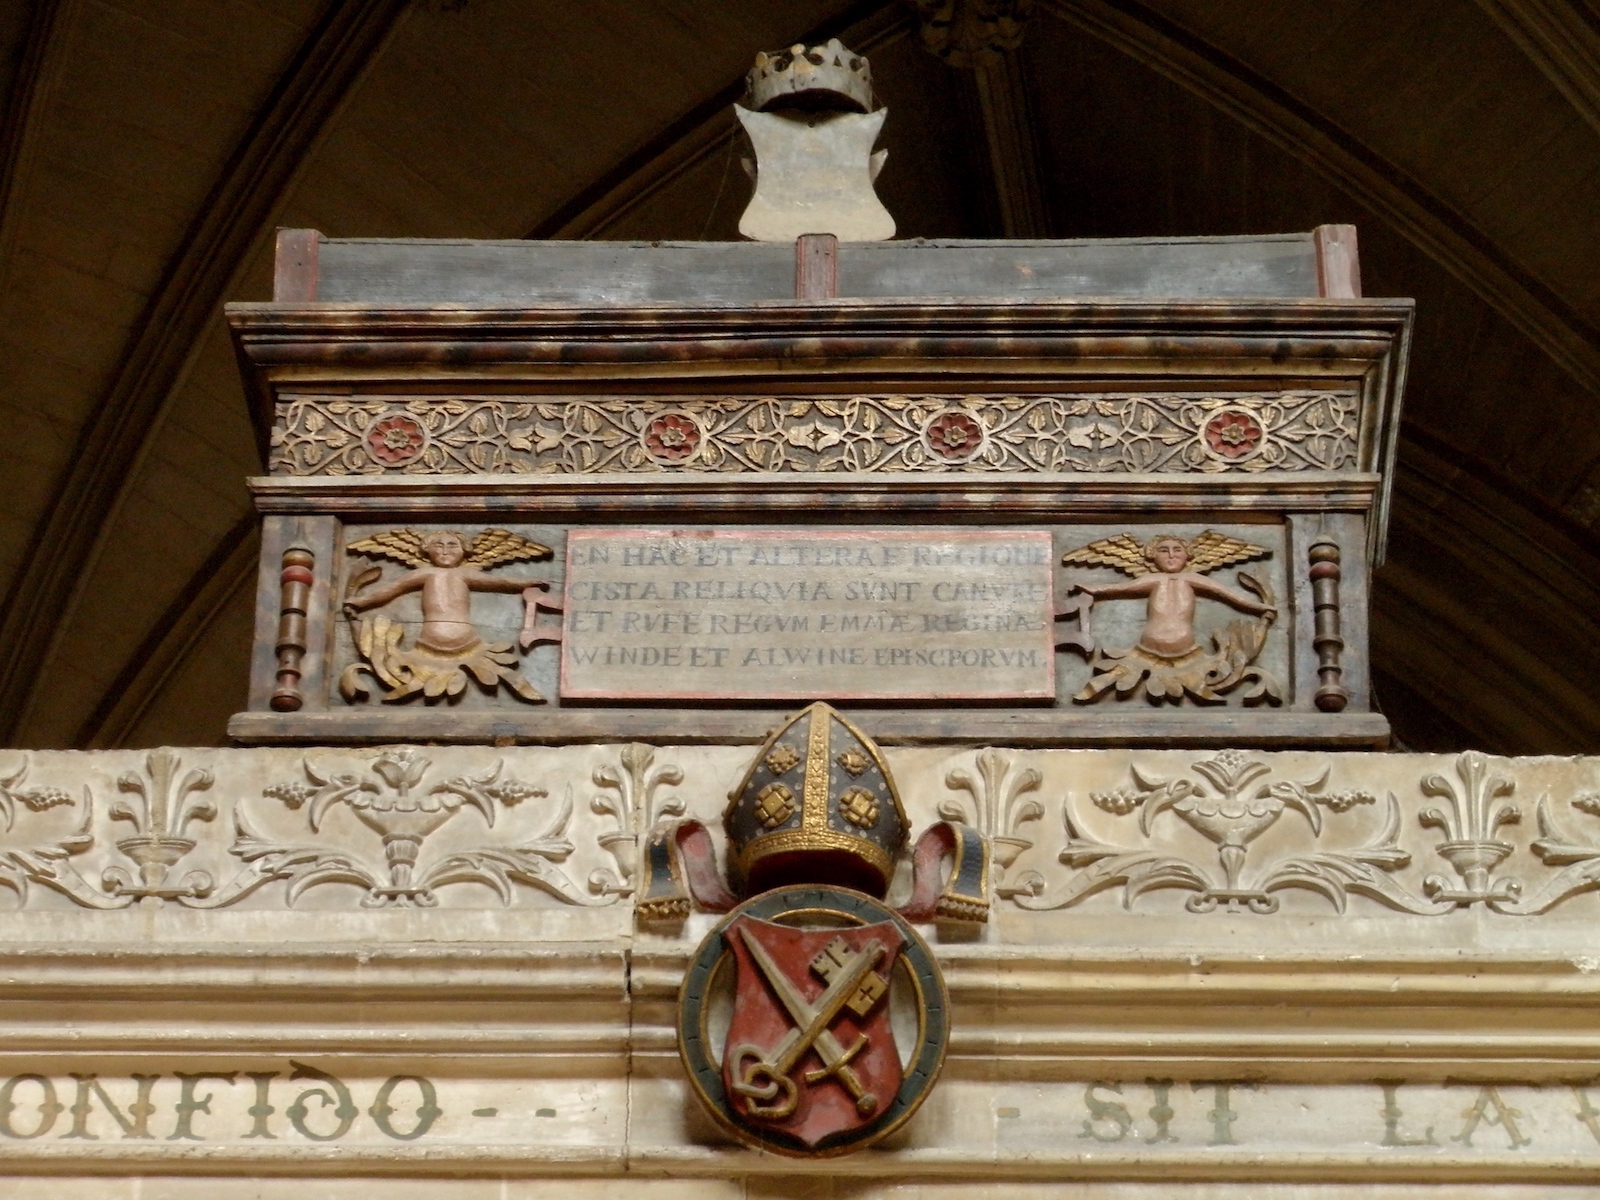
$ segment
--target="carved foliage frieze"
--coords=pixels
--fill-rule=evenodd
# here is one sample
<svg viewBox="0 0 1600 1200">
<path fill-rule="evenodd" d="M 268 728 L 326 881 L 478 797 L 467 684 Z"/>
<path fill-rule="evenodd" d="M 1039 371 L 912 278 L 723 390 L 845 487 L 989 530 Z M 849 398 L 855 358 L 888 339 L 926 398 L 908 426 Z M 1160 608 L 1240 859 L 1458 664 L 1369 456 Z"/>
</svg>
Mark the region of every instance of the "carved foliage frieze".
<svg viewBox="0 0 1600 1200">
<path fill-rule="evenodd" d="M 411 908 L 549 905 L 604 908 L 630 893 L 647 822 L 684 812 L 684 800 L 666 791 L 686 778 L 666 751 L 625 744 L 522 754 L 516 766 L 488 751 L 400 746 L 377 751 L 223 752 L 157 750 L 137 757 L 138 769 L 116 769 L 136 756 L 21 755 L 0 765 L 0 887 L 13 892 L 20 907 L 40 907 L 41 889 L 81 908 L 118 909 L 137 903 L 207 909 L 230 907 Z M 580 813 L 573 794 L 592 783 L 603 791 Z M 72 784 L 35 782 L 38 760 Z"/>
<path fill-rule="evenodd" d="M 1359 469 L 1359 400 L 1354 394 L 1320 391 L 1242 394 L 934 395 L 486 398 L 291 396 L 279 403 L 269 467 L 279 475 L 663 472 L 937 472 L 1058 473 L 1332 471 Z"/>
<path fill-rule="evenodd" d="M 1131 911 L 1171 911 L 1159 895 L 1184 894 L 1182 909 L 1190 913 L 1276 913 L 1290 893 L 1341 914 L 1359 897 L 1389 911 L 1429 917 L 1475 907 L 1506 915 L 1535 915 L 1600 887 L 1600 836 L 1573 831 L 1574 813 L 1600 817 L 1600 790 L 1569 788 L 1565 799 L 1546 791 L 1537 801 L 1538 837 L 1513 842 L 1505 831 L 1521 823 L 1514 796 L 1528 767 L 1471 751 L 1457 756 L 1442 771 L 1428 758 L 1251 754 L 1235 750 L 1187 755 L 1171 752 L 1129 757 L 1122 783 L 1060 788 L 1061 840 L 1053 847 L 1036 828 L 1016 836 L 1065 774 L 1046 769 L 1042 788 L 1033 783 L 1038 756 L 989 750 L 978 755 L 990 792 L 1003 799 L 979 805 L 973 819 L 994 840 L 998 893 L 1025 910 L 1074 909 L 1103 896 Z M 994 788 L 1001 776 L 1023 780 L 1040 795 L 1025 807 L 1016 806 L 1017 786 Z M 1406 765 L 1404 771 L 1357 772 L 1355 781 L 1338 779 L 1353 762 Z M 982 794 L 969 774 L 956 770 L 945 781 L 952 791 Z M 966 807 L 952 798 L 940 810 Z"/>
<path fill-rule="evenodd" d="M 1136 816 L 1144 844 L 1109 843 L 1084 834 L 1070 794 L 1063 802 L 1062 813 L 1067 839 L 1058 859 L 1075 871 L 1057 891 L 1041 875 L 1031 875 L 1019 904 L 1027 908 L 1065 908 L 1100 890 L 1120 886 L 1123 905 L 1131 908 L 1140 895 L 1163 888 L 1190 892 L 1184 907 L 1191 912 L 1276 912 L 1284 889 L 1303 889 L 1320 894 L 1338 911 L 1344 911 L 1351 895 L 1365 895 L 1398 910 L 1417 913 L 1443 911 L 1443 907 L 1409 894 L 1390 873 L 1408 864 L 1411 856 L 1397 844 L 1401 821 L 1400 805 L 1392 793 L 1384 797 L 1382 825 L 1374 835 L 1349 849 L 1331 849 L 1321 844 L 1325 821 L 1361 806 L 1378 806 L 1377 797 L 1361 790 L 1330 791 L 1327 769 L 1312 779 L 1277 778 L 1270 765 L 1232 749 L 1193 763 L 1188 777 L 1162 779 L 1131 766 L 1129 786 L 1089 795 L 1092 807 L 1119 817 Z M 1174 843 L 1150 837 L 1164 814 L 1178 819 L 1215 847 L 1215 857 L 1173 852 Z M 1253 843 L 1292 811 L 1304 824 L 1305 844 L 1276 855 L 1252 853 Z"/>
<path fill-rule="evenodd" d="M 319 771 L 308 757 L 302 764 L 304 778 L 276 782 L 263 790 L 264 798 L 276 800 L 291 810 L 304 809 L 308 833 L 319 833 L 331 807 L 343 806 L 381 842 L 382 859 L 359 848 L 285 844 L 257 832 L 242 805 L 235 809 L 236 838 L 230 851 L 247 866 L 210 904 L 225 904 L 275 880 L 287 880 L 286 900 L 291 904 L 308 889 L 323 884 L 349 884 L 366 890 L 361 902 L 365 907 L 434 907 L 439 903 L 437 889 L 451 883 L 479 883 L 491 887 L 505 904 L 512 903 L 515 883 L 539 888 L 570 904 L 584 902 L 559 866 L 575 849 L 565 835 L 573 811 L 569 793 L 536 837 L 512 842 L 482 838 L 462 850 L 428 853 L 428 838 L 468 808 L 476 810 L 487 834 L 503 811 L 548 793 L 506 773 L 498 760 L 479 776 L 432 777 L 433 762 L 416 748 L 404 747 L 386 752 L 370 764 L 370 773 Z"/>
<path fill-rule="evenodd" d="M 227 908 L 315 911 L 630 907 L 636 900 L 651 831 L 690 815 L 704 823 L 717 843 L 728 788 L 748 764 L 749 747 L 619 743 L 555 748 L 397 747 L 374 749 L 125 751 L 91 755 L 46 752 L 0 754 L 0 890 L 22 909 Z M 1079 751 L 908 747 L 889 750 L 912 824 L 957 820 L 987 838 L 992 889 L 1002 902 L 1026 911 L 1126 911 L 1187 919 L 1350 913 L 1434 917 L 1467 909 L 1509 920 L 1560 910 L 1581 918 L 1600 883 L 1600 778 L 1590 760 L 1499 759 L 1473 752 L 1453 756 L 1187 751 Z"/>
</svg>

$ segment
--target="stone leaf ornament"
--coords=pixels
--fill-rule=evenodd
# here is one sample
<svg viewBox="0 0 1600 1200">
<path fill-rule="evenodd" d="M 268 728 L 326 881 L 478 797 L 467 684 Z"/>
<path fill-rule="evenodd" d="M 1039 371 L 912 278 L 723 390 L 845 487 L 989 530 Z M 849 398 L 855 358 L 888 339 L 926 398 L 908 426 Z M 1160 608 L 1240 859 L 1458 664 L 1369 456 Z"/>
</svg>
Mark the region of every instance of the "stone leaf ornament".
<svg viewBox="0 0 1600 1200">
<path fill-rule="evenodd" d="M 1412 896 L 1390 874 L 1409 863 L 1411 855 L 1397 844 L 1401 823 L 1400 807 L 1392 792 L 1386 797 L 1382 829 L 1366 843 L 1352 850 L 1327 850 L 1316 845 L 1324 826 L 1323 809 L 1335 815 L 1378 802 L 1371 793 L 1326 791 L 1327 771 L 1312 780 L 1274 779 L 1270 766 L 1233 749 L 1191 764 L 1196 778 L 1162 779 L 1131 768 L 1131 787 L 1090 795 L 1093 806 L 1121 818 L 1138 813 L 1138 831 L 1149 839 L 1159 818 L 1169 813 L 1216 845 L 1216 865 L 1164 850 L 1106 843 L 1085 835 L 1069 794 L 1062 809 L 1067 841 L 1059 860 L 1075 870 L 1063 889 L 1048 889 L 1040 875 L 1030 877 L 1016 903 L 1027 909 L 1067 908 L 1102 890 L 1121 886 L 1123 907 L 1130 908 L 1144 894 L 1164 888 L 1190 891 L 1185 907 L 1191 913 L 1248 911 L 1261 914 L 1277 912 L 1282 889 L 1304 889 L 1320 894 L 1340 913 L 1346 910 L 1349 895 L 1363 895 L 1400 911 L 1421 914 L 1448 911 L 1450 905 Z M 1303 852 L 1251 862 L 1252 843 L 1292 810 L 1309 830 L 1312 844 Z"/>
<path fill-rule="evenodd" d="M 948 771 L 944 783 L 949 790 L 967 792 L 970 803 L 951 796 L 939 802 L 937 812 L 941 818 L 974 826 L 989 842 L 995 874 L 995 894 L 1007 899 L 1027 891 L 1027 886 L 1014 883 L 1007 877 L 1020 854 L 1034 845 L 1034 839 L 1023 832 L 1024 827 L 1044 817 L 1044 807 L 1029 794 L 1039 790 L 1044 776 L 1034 767 L 1017 768 L 1014 757 L 989 747 L 975 757 L 976 774 L 962 766 Z"/>
<path fill-rule="evenodd" d="M 616 766 L 604 765 L 594 768 L 591 781 L 604 791 L 590 801 L 594 812 L 615 821 L 615 827 L 598 835 L 600 843 L 614 859 L 615 868 L 601 867 L 592 872 L 587 883 L 591 891 L 605 897 L 631 896 L 636 891 L 642 841 L 655 826 L 687 813 L 686 803 L 679 795 L 655 799 L 658 788 L 680 786 L 685 779 L 681 767 L 668 763 L 656 765 L 656 748 L 640 743 L 629 743 L 621 748 Z"/>
<path fill-rule="evenodd" d="M 287 880 L 286 902 L 291 905 L 311 887 L 342 883 L 365 889 L 364 907 L 436 907 L 438 887 L 473 882 L 491 887 L 505 904 L 512 903 L 515 883 L 533 886 L 575 905 L 585 902 L 567 877 L 555 867 L 574 851 L 565 834 L 572 812 L 570 793 L 538 838 L 510 845 L 485 844 L 468 850 L 427 857 L 422 854 L 427 839 L 465 808 L 475 808 L 487 828 L 493 828 L 500 811 L 548 793 L 504 774 L 501 761 L 479 776 L 458 776 L 427 784 L 433 761 L 406 746 L 377 758 L 366 777 L 354 772 L 320 772 L 308 758 L 302 763 L 305 781 L 291 780 L 268 787 L 263 795 L 293 810 L 304 809 L 310 833 L 320 832 L 330 810 L 342 805 L 381 840 L 382 864 L 350 851 L 312 844 L 283 845 L 258 833 L 240 806 L 235 812 L 236 837 L 230 852 L 247 863 L 248 870 L 223 889 L 209 906 L 227 904 L 274 880 Z"/>
<path fill-rule="evenodd" d="M 612 746 L 509 750 L 397 747 L 376 752 L 180 751 L 0 754 L 0 885 L 22 909 L 365 907 L 380 910 L 520 906 L 647 907 L 641 864 L 659 833 L 719 811 L 726 784 L 749 754 L 743 747 L 662 748 L 626 743 Z M 1023 911 L 1106 906 L 1195 919 L 1234 914 L 1380 911 L 1422 918 L 1478 907 L 1509 921 L 1556 912 L 1582 914 L 1600 888 L 1600 781 L 1586 762 L 1432 756 L 988 750 L 927 756 L 905 798 L 911 819 L 960 821 L 988 839 L 993 893 Z M 1042 815 L 1060 805 L 1062 841 L 1048 837 Z M 852 761 L 840 761 L 843 796 Z M 1517 793 L 1531 795 L 1525 819 Z"/>
</svg>

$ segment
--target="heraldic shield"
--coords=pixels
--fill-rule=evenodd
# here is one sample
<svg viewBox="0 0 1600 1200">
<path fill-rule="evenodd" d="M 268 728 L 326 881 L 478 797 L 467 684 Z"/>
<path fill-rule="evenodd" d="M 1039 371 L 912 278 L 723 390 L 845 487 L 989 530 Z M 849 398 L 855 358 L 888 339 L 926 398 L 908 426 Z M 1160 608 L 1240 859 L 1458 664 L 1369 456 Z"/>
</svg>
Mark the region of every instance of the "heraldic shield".
<svg viewBox="0 0 1600 1200">
<path fill-rule="evenodd" d="M 808 1156 L 846 1153 L 881 1139 L 910 1117 L 935 1082 L 949 1036 L 944 983 L 924 942 L 899 915 L 866 895 L 837 887 L 798 885 L 771 891 L 744 903 L 706 939 L 686 976 L 680 1006 L 679 1048 L 701 1098 L 719 1122 L 747 1143 L 786 1154 Z"/>
</svg>

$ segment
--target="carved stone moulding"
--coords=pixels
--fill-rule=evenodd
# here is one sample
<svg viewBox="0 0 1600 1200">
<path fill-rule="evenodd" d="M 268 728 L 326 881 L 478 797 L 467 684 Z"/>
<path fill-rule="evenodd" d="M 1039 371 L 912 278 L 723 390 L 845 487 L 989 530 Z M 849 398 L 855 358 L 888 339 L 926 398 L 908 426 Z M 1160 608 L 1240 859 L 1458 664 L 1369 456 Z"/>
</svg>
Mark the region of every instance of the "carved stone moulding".
<svg viewBox="0 0 1600 1200">
<path fill-rule="evenodd" d="M 249 940 L 366 938 L 327 922 L 352 913 L 544 911 L 600 938 L 641 923 L 681 947 L 690 913 L 719 913 L 772 883 L 793 882 L 792 871 L 837 873 L 844 857 L 856 864 L 855 878 L 913 922 L 985 921 L 992 901 L 1006 916 L 997 935 L 1016 944 L 1126 947 L 1125 937 L 1175 950 L 1249 929 L 1262 950 L 1300 955 L 1305 919 L 1319 921 L 1320 938 L 1387 954 L 1437 954 L 1436 942 L 1396 941 L 1396 931 L 1422 923 L 1451 943 L 1540 955 L 1547 984 L 1551 962 L 1590 977 L 1583 931 L 1591 925 L 1600 882 L 1600 774 L 1591 759 L 1196 749 L 1068 751 L 912 744 L 881 749 L 858 720 L 820 704 L 776 723 L 761 746 L 598 743 L 565 747 L 412 746 L 0 753 L 0 906 L 22 910 L 12 933 L 21 940 L 60 938 L 62 926 L 27 922 L 32 913 L 95 915 L 104 942 L 115 910 L 159 908 L 177 920 L 160 937 L 226 936 L 200 910 L 294 914 L 297 924 L 239 928 Z M 1550 931 L 1560 941 L 1515 943 L 1516 927 Z M 754 869 L 783 857 L 788 879 Z M 505 926 L 501 935 L 523 941 L 523 926 Z"/>
</svg>

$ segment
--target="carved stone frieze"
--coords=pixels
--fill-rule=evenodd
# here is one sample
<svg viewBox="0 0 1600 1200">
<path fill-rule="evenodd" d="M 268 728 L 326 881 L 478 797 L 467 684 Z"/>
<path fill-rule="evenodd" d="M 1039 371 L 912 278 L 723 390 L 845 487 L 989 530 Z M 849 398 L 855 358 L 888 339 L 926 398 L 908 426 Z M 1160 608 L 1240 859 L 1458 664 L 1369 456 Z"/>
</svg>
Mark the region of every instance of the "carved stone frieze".
<svg viewBox="0 0 1600 1200">
<path fill-rule="evenodd" d="M 215 779 L 211 771 L 202 769 L 183 772 L 178 754 L 164 747 L 148 755 L 145 773 L 127 772 L 118 778 L 117 787 L 128 796 L 113 803 L 109 810 L 112 820 L 132 823 L 135 833 L 117 840 L 116 847 L 138 866 L 137 879 L 121 864 L 107 867 L 102 877 L 106 892 L 135 899 L 189 899 L 207 897 L 215 886 L 210 874 L 202 870 L 189 871 L 178 883 L 168 884 L 168 876 L 175 865 L 197 847 L 195 839 L 185 835 L 192 821 L 212 822 L 218 813 L 213 801 L 193 798 L 195 793 L 211 790 Z"/>
<path fill-rule="evenodd" d="M 621 746 L 615 766 L 608 764 L 594 768 L 592 783 L 605 790 L 590 801 L 593 811 L 614 821 L 616 827 L 599 834 L 600 843 L 614 859 L 615 867 L 600 867 L 592 872 L 587 883 L 591 891 L 602 896 L 633 896 L 638 880 L 641 848 L 644 837 L 657 822 L 686 814 L 686 801 L 677 794 L 656 798 L 657 789 L 681 785 L 684 781 L 683 769 L 671 763 L 656 764 L 657 748 L 637 742 Z"/>
<path fill-rule="evenodd" d="M 144 907 L 182 924 L 184 910 L 385 914 L 544 909 L 565 919 L 632 923 L 650 831 L 687 817 L 703 823 L 718 862 L 727 859 L 720 815 L 751 754 L 749 746 L 618 743 L 554 747 L 398 747 L 332 750 L 170 750 L 0 755 L 0 891 L 12 908 L 86 913 Z M 994 892 L 1026 929 L 1052 911 L 1155 919 L 1149 938 L 1181 937 L 1159 922 L 1239 919 L 1273 926 L 1274 915 L 1337 920 L 1341 913 L 1401 922 L 1471 912 L 1473 921 L 1590 920 L 1600 897 L 1600 832 L 1584 825 L 1600 815 L 1600 761 L 1316 752 L 968 749 L 908 746 L 887 749 L 912 826 L 955 819 L 988 839 Z M 1512 801 L 1525 795 L 1537 819 L 1521 820 Z"/>
<path fill-rule="evenodd" d="M 1495 803 L 1502 797 L 1511 795 L 1516 785 L 1511 777 L 1491 770 L 1486 755 L 1470 751 L 1459 756 L 1454 770 L 1460 784 L 1434 773 L 1422 779 L 1421 788 L 1426 795 L 1443 799 L 1448 808 L 1428 807 L 1418 815 L 1422 825 L 1441 829 L 1448 839 L 1436 846 L 1437 853 L 1448 861 L 1461 880 L 1460 886 L 1440 875 L 1430 875 L 1423 884 L 1428 895 L 1444 903 L 1463 906 L 1483 903 L 1498 909 L 1516 901 L 1521 891 L 1521 882 L 1511 878 L 1490 879 L 1493 872 L 1514 851 L 1514 846 L 1496 836 L 1501 826 L 1520 822 L 1520 811 L 1515 805 Z"/>
<path fill-rule="evenodd" d="M 1351 894 L 1366 896 L 1394 909 L 1417 914 L 1444 909 L 1409 893 L 1390 874 L 1409 863 L 1410 855 L 1397 844 L 1401 821 L 1398 800 L 1389 793 L 1380 830 L 1365 842 L 1347 850 L 1322 846 L 1324 810 L 1337 816 L 1378 801 L 1374 795 L 1360 790 L 1328 791 L 1328 770 L 1311 779 L 1275 778 L 1271 765 L 1232 749 L 1193 763 L 1191 778 L 1163 779 L 1131 766 L 1131 786 L 1089 795 L 1093 807 L 1122 818 L 1138 812 L 1138 831 L 1148 840 L 1144 847 L 1110 843 L 1085 835 L 1070 793 L 1061 808 L 1068 841 L 1058 857 L 1075 872 L 1058 891 L 1036 875 L 1027 878 L 1019 906 L 1034 909 L 1069 907 L 1100 890 L 1120 886 L 1124 908 L 1148 892 L 1171 888 L 1193 892 L 1184 905 L 1189 912 L 1276 912 L 1284 889 L 1302 889 L 1318 893 L 1342 913 Z M 1173 852 L 1174 843 L 1152 839 L 1158 817 L 1169 812 L 1216 847 L 1216 865 L 1192 855 Z M 1251 853 L 1253 844 L 1292 809 L 1304 822 L 1311 843 L 1274 856 Z"/>
<path fill-rule="evenodd" d="M 435 907 L 438 887 L 473 882 L 491 887 L 505 904 L 511 904 L 516 883 L 534 886 L 572 905 L 585 902 L 558 866 L 575 850 L 565 834 L 573 812 L 570 792 L 539 836 L 512 844 L 481 844 L 451 853 L 423 856 L 425 841 L 466 807 L 476 808 L 486 827 L 492 828 L 500 811 L 548 793 L 504 773 L 501 761 L 479 776 L 456 776 L 428 784 L 433 762 L 412 747 L 402 747 L 377 758 L 366 778 L 355 772 L 321 773 L 308 758 L 303 762 L 305 781 L 290 780 L 267 787 L 263 795 L 295 810 L 304 808 L 309 833 L 318 833 L 330 807 L 343 805 L 381 839 L 382 864 L 359 852 L 313 844 L 285 845 L 257 833 L 242 805 L 235 810 L 236 837 L 230 852 L 245 862 L 247 869 L 217 893 L 207 906 L 225 905 L 274 880 L 287 880 L 286 901 L 292 905 L 306 890 L 326 883 L 364 887 L 363 906 Z"/>
<path fill-rule="evenodd" d="M 989 747 L 975 757 L 976 775 L 965 767 L 952 768 L 945 776 L 946 788 L 967 792 L 971 804 L 951 796 L 939 802 L 937 812 L 942 819 L 973 825 L 988 840 L 995 874 L 993 885 L 997 895 L 1006 899 L 1029 889 L 1010 881 L 1008 875 L 1020 854 L 1034 845 L 1035 839 L 1024 833 L 1024 827 L 1044 816 L 1044 807 L 1029 794 L 1038 791 L 1044 779 L 1040 771 L 1032 767 L 1018 767 L 1014 757 Z"/>
<path fill-rule="evenodd" d="M 931 395 L 528 398 L 291 396 L 278 405 L 269 469 L 279 475 L 661 472 L 679 470 L 735 473 L 812 472 L 1179 473 L 1354 470 L 1358 466 L 1359 398 L 1338 392 L 1299 391 L 1245 394 Z"/>
<path fill-rule="evenodd" d="M 1547 867 L 1560 868 L 1555 876 L 1547 879 L 1531 894 L 1512 901 L 1520 889 L 1502 887 L 1506 896 L 1493 905 L 1497 910 L 1528 914 L 1543 913 L 1574 896 L 1600 888 L 1600 844 L 1569 832 L 1562 819 L 1556 816 L 1557 805 L 1548 794 L 1540 798 L 1537 808 L 1538 839 L 1532 843 L 1531 850 Z M 1571 808 L 1591 816 L 1600 816 L 1600 792 L 1585 792 L 1570 799 Z"/>
<path fill-rule="evenodd" d="M 71 897 L 81 893 L 89 904 L 99 900 L 84 878 L 65 860 L 88 849 L 94 841 L 89 829 L 93 802 L 88 787 L 84 786 L 80 823 L 73 827 L 57 827 L 53 835 L 43 830 L 28 829 L 23 844 L 8 844 L 0 856 L 0 886 L 15 893 L 20 905 L 29 900 L 29 883 L 39 883 Z M 0 817 L 8 834 L 15 830 L 18 814 L 37 814 L 74 805 L 74 796 L 62 787 L 44 786 L 25 787 L 31 765 L 28 755 L 21 755 L 14 770 L 0 777 Z"/>
<path fill-rule="evenodd" d="M 15 894 L 17 906 L 114 910 L 137 904 L 193 909 L 333 908 L 414 909 L 543 905 L 603 908 L 630 894 L 638 871 L 639 842 L 649 823 L 684 813 L 685 800 L 660 789 L 684 782 L 683 768 L 658 761 L 652 746 L 624 745 L 519 752 L 517 763 L 473 749 L 394 747 L 375 752 L 192 751 L 112 752 L 90 756 L 43 753 L 0 762 L 0 887 Z M 573 794 L 590 781 L 609 791 L 580 813 Z"/>
</svg>

